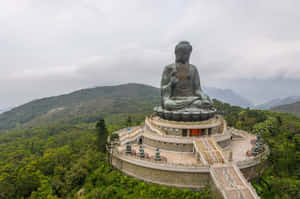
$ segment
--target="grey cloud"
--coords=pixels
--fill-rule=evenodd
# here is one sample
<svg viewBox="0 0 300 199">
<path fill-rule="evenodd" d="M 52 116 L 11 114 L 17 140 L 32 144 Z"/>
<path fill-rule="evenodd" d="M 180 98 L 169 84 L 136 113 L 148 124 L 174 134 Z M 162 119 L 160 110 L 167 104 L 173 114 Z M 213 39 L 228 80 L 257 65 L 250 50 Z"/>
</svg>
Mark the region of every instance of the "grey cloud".
<svg viewBox="0 0 300 199">
<path fill-rule="evenodd" d="M 299 14 L 300 2 L 296 0 L 278 1 L 271 0 L 261 1 L 244 1 L 234 0 L 224 1 L 170 0 L 166 1 L 116 0 L 109 1 L 87 0 L 51 0 L 46 1 L 32 0 L 10 0 L 3 3 L 0 8 L 0 76 L 1 92 L 0 108 L 23 103 L 33 98 L 55 95 L 81 88 L 103 85 L 131 82 L 147 83 L 158 87 L 163 66 L 173 61 L 174 57 L 173 52 L 174 45 L 181 40 L 190 40 L 193 46 L 192 63 L 198 66 L 201 78 L 202 85 L 226 88 L 233 88 L 253 101 L 263 101 L 278 95 L 300 94 L 296 91 L 292 92 L 290 88 L 297 88 L 300 78 L 299 66 L 300 62 L 300 37 Z M 255 87 L 262 84 L 267 86 L 268 94 L 263 95 L 259 94 Z M 285 91 L 279 93 L 279 88 Z"/>
</svg>

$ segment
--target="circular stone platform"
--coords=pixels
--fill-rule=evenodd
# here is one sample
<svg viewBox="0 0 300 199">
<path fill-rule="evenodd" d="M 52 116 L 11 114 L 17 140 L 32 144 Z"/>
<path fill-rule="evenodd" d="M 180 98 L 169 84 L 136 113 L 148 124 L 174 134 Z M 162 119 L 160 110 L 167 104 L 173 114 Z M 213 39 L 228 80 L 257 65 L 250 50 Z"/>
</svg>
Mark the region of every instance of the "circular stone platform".
<svg viewBox="0 0 300 199">
<path fill-rule="evenodd" d="M 248 155 L 248 153 L 254 146 L 255 136 L 243 131 L 227 127 L 226 122 L 221 116 L 218 115 L 206 121 L 180 122 L 163 120 L 156 116 L 147 117 L 144 125 L 123 129 L 113 133 L 120 135 L 111 148 L 110 162 L 113 166 L 126 174 L 145 181 L 162 185 L 183 188 L 201 189 L 207 184 L 211 184 L 214 190 L 220 193 L 224 198 L 255 199 L 259 198 L 251 185 L 246 181 L 258 175 L 257 171 L 261 168 L 260 163 L 266 159 L 269 152 L 267 146 L 265 151 L 255 156 Z M 162 159 L 158 160 L 155 159 L 158 150 Z M 143 148 L 143 156 L 140 155 L 140 148 Z M 201 128 L 201 134 L 193 134 L 195 130 L 199 133 Z M 209 128 L 215 129 L 210 131 Z"/>
<path fill-rule="evenodd" d="M 154 109 L 154 112 L 159 116 L 164 119 L 174 121 L 202 121 L 207 120 L 211 118 L 215 115 L 216 111 L 214 108 L 210 110 L 198 109 L 187 109 L 175 111 L 169 111 L 164 109 L 160 106 L 156 106 Z"/>
</svg>

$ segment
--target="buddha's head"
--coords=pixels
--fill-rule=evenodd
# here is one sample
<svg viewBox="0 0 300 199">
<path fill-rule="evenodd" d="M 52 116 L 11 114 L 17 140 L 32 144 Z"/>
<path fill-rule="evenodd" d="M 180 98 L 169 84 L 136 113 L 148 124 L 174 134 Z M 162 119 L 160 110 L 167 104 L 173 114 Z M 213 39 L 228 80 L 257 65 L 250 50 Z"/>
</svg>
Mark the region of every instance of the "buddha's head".
<svg viewBox="0 0 300 199">
<path fill-rule="evenodd" d="M 192 47 L 190 43 L 187 41 L 182 41 L 180 42 L 176 45 L 175 50 L 176 62 L 184 63 L 188 63 L 189 61 L 190 55 L 192 51 Z"/>
</svg>

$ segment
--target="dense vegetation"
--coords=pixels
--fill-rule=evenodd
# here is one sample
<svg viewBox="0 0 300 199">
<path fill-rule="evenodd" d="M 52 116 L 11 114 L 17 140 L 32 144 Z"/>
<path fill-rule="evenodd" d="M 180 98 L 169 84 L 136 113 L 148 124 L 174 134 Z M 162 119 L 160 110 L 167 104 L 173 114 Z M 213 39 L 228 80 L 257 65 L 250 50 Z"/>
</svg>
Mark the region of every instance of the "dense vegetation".
<svg viewBox="0 0 300 199">
<path fill-rule="evenodd" d="M 88 198 L 92 199 L 97 198 L 105 199 L 122 198 L 147 198 L 171 198 L 210 199 L 215 198 L 208 187 L 200 193 L 187 190 L 163 187 L 146 183 L 124 175 L 110 167 L 107 162 L 107 157 L 104 152 L 105 142 L 107 136 L 107 132 L 111 132 L 123 126 L 111 126 L 105 127 L 104 120 L 100 120 L 95 124 L 55 124 L 39 127 L 29 127 L 25 129 L 14 129 L 0 136 L 0 198 L 39 198 L 44 199 L 49 198 Z M 127 119 L 124 122 L 124 126 L 129 123 L 136 123 L 135 119 Z"/>
<path fill-rule="evenodd" d="M 126 176 L 108 166 L 103 142 L 108 133 L 127 125 L 141 122 L 140 116 L 132 114 L 130 118 L 124 115 L 123 120 L 119 121 L 119 115 L 110 114 L 112 124 L 106 125 L 102 119 L 92 123 L 83 122 L 77 123 L 55 123 L 23 128 L 17 128 L 4 132 L 0 136 L 0 198 L 105 198 L 177 198 L 215 198 L 208 187 L 200 193 L 187 190 L 163 187 L 146 183 Z M 214 101 L 219 113 L 223 114 L 230 125 L 255 133 L 260 132 L 270 148 L 271 153 L 265 165 L 266 169 L 258 178 L 253 179 L 252 183 L 262 198 L 300 198 L 299 160 L 300 118 L 289 114 L 277 113 L 266 111 L 244 109 L 219 102 Z"/>
</svg>

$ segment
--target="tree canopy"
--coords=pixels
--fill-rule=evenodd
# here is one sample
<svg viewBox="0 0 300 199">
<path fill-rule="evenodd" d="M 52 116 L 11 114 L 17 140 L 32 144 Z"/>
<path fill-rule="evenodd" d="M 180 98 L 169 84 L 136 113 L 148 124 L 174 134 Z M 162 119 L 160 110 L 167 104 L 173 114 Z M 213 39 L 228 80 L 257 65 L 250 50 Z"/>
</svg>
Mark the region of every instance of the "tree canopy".
<svg viewBox="0 0 300 199">
<path fill-rule="evenodd" d="M 146 183 L 127 176 L 111 168 L 107 162 L 107 156 L 103 151 L 107 136 L 117 129 L 126 127 L 125 122 L 119 122 L 107 124 L 103 118 L 95 123 L 54 123 L 24 128 L 15 128 L 0 135 L 0 198 L 9 198 L 13 199 L 24 198 L 47 198 L 51 199 L 66 198 L 141 198 L 149 199 L 164 198 L 212 199 L 216 197 L 212 192 L 209 186 L 199 192 L 166 187 Z M 278 198 L 291 199 L 300 198 L 299 162 L 300 118 L 289 114 L 255 110 L 244 109 L 215 101 L 219 113 L 223 114 L 228 123 L 233 127 L 244 129 L 253 133 L 261 132 L 264 141 L 269 145 L 271 153 L 265 165 L 267 169 L 259 176 L 251 181 L 261 198 Z M 139 114 L 136 118 L 133 114 L 132 120 L 133 124 L 141 121 Z M 123 121 L 127 121 L 125 116 Z"/>
</svg>

